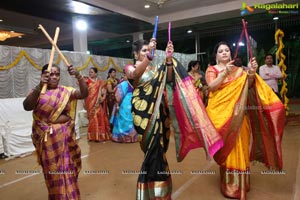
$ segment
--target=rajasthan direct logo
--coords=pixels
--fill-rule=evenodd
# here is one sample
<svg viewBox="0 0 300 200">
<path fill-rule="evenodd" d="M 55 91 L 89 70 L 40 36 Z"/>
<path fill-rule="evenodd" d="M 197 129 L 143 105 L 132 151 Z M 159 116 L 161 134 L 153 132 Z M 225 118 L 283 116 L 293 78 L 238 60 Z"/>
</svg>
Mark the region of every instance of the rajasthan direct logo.
<svg viewBox="0 0 300 200">
<path fill-rule="evenodd" d="M 242 2 L 241 14 L 242 16 L 250 12 L 254 12 L 254 9 L 246 4 L 245 2 Z"/>
</svg>

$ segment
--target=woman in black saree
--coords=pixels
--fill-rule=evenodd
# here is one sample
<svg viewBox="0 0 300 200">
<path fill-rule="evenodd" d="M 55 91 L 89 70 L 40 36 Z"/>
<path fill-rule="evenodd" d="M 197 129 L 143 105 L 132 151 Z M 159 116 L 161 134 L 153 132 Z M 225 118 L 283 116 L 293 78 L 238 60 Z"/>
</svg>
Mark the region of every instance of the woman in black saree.
<svg viewBox="0 0 300 200">
<path fill-rule="evenodd" d="M 139 139 L 142 150 L 145 154 L 140 173 L 138 178 L 136 199 L 171 199 L 172 185 L 171 174 L 166 157 L 166 153 L 169 145 L 170 129 L 170 116 L 172 119 L 172 124 L 174 127 L 177 155 L 177 160 L 181 162 L 190 149 L 204 147 L 209 156 L 213 156 L 216 151 L 223 146 L 222 139 L 215 129 L 208 117 L 200 97 L 195 90 L 190 78 L 184 68 L 177 60 L 172 57 L 174 50 L 172 42 L 168 42 L 166 49 L 166 58 L 160 67 L 153 67 L 149 65 L 153 57 L 151 52 L 156 50 L 156 39 L 151 39 L 150 43 L 143 40 L 139 40 L 133 43 L 133 51 L 136 62 L 135 65 L 126 65 L 125 72 L 127 76 L 134 88 L 132 100 L 132 107 L 133 121 L 135 128 L 139 135 Z"/>
</svg>

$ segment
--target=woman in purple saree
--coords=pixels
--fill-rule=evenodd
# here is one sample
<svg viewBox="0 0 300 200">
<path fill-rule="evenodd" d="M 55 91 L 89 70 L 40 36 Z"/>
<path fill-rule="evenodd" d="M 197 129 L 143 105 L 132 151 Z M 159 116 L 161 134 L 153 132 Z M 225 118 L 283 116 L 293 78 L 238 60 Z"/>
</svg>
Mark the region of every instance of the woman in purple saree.
<svg viewBox="0 0 300 200">
<path fill-rule="evenodd" d="M 78 184 L 78 175 L 81 168 L 81 156 L 80 149 L 75 140 L 75 126 L 76 100 L 85 98 L 88 94 L 88 91 L 86 83 L 82 76 L 77 72 L 73 66 L 68 67 L 69 74 L 75 76 L 79 83 L 80 90 L 71 87 L 61 86 L 58 85 L 60 78 L 60 71 L 59 67 L 54 65 L 50 72 L 46 70 L 48 65 L 44 65 L 42 72 L 40 84 L 33 89 L 26 98 L 23 103 L 24 109 L 28 111 L 33 110 L 33 116 L 32 137 L 33 143 L 36 149 L 38 163 L 42 166 L 45 180 L 48 190 L 48 199 L 55 200 L 80 199 L 80 194 Z M 47 84 L 47 90 L 45 94 L 41 94 L 41 87 L 43 84 Z"/>
</svg>

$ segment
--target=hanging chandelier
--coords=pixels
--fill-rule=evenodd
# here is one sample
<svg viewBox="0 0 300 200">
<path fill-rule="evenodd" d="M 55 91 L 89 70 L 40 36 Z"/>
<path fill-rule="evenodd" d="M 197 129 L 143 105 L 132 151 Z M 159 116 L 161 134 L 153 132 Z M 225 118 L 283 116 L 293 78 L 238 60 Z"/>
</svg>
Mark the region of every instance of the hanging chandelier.
<svg viewBox="0 0 300 200">
<path fill-rule="evenodd" d="M 24 35 L 25 34 L 14 32 L 2 30 L 0 30 L 0 41 L 5 41 L 5 40 L 10 38 L 17 37 Z"/>
</svg>

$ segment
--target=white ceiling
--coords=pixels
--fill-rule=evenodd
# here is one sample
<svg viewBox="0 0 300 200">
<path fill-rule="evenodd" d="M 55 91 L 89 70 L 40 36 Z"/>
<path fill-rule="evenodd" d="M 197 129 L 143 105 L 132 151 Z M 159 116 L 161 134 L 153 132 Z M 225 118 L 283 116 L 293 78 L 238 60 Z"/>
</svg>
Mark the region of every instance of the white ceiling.
<svg viewBox="0 0 300 200">
<path fill-rule="evenodd" d="M 93 9 L 94 15 L 101 15 L 104 9 L 108 11 L 153 24 L 154 22 L 155 16 L 159 16 L 159 30 L 167 29 L 168 22 L 172 21 L 172 28 L 184 27 L 202 24 L 209 22 L 214 22 L 232 18 L 241 17 L 240 10 L 243 2 L 245 2 L 251 6 L 257 3 L 264 4 L 278 2 L 277 0 L 221 0 L 81 0 L 72 2 L 82 2 L 95 7 Z M 30 35 L 26 40 L 22 41 L 12 40 L 1 44 L 33 47 L 37 46 L 42 47 L 49 44 L 42 34 L 39 35 L 37 29 L 38 24 L 42 24 L 49 30 L 53 30 L 54 31 L 57 26 L 61 27 L 61 32 L 59 38 L 60 45 L 67 45 L 73 42 L 72 28 L 72 24 L 59 21 L 60 20 L 47 19 L 39 17 L 34 17 L 27 14 L 12 12 L 14 11 L 1 10 L 1 3 L 0 5 L 0 19 L 3 15 L 8 20 L 8 24 L 0 23 L 0 29 L 3 28 L 7 29 L 14 28 L 18 31 L 18 30 Z M 106 31 L 99 28 L 92 28 L 88 32 L 88 41 L 99 40 L 120 37 L 129 33 L 112 32 Z M 158 6 L 150 1 L 167 1 L 162 6 Z M 112 21 L 111 26 L 121 26 L 119 22 Z M 145 10 L 144 5 L 148 3 L 151 7 Z M 142 32 L 149 32 L 154 30 L 146 30 L 142 29 Z"/>
<path fill-rule="evenodd" d="M 172 21 L 172 27 L 177 27 L 190 25 L 196 23 L 203 23 L 207 22 L 214 21 L 221 19 L 231 18 L 240 16 L 240 10 L 242 6 L 242 2 L 246 2 L 243 0 L 166 0 L 99 0 L 81 0 L 81 2 L 85 2 L 89 4 L 93 5 L 118 13 L 147 22 L 152 23 L 154 22 L 155 16 L 159 16 L 159 24 L 163 27 L 167 28 L 167 22 Z M 278 0 L 259 0 L 260 4 L 272 3 L 273 2 L 278 2 Z M 153 1 L 157 2 L 162 1 L 167 1 L 161 6 L 163 7 L 158 7 L 157 4 L 151 3 L 149 1 Z M 252 5 L 259 2 L 256 0 L 247 0 L 247 5 Z M 148 4 L 151 6 L 149 9 L 145 9 L 143 5 Z M 224 13 L 228 13 L 225 16 Z"/>
</svg>

